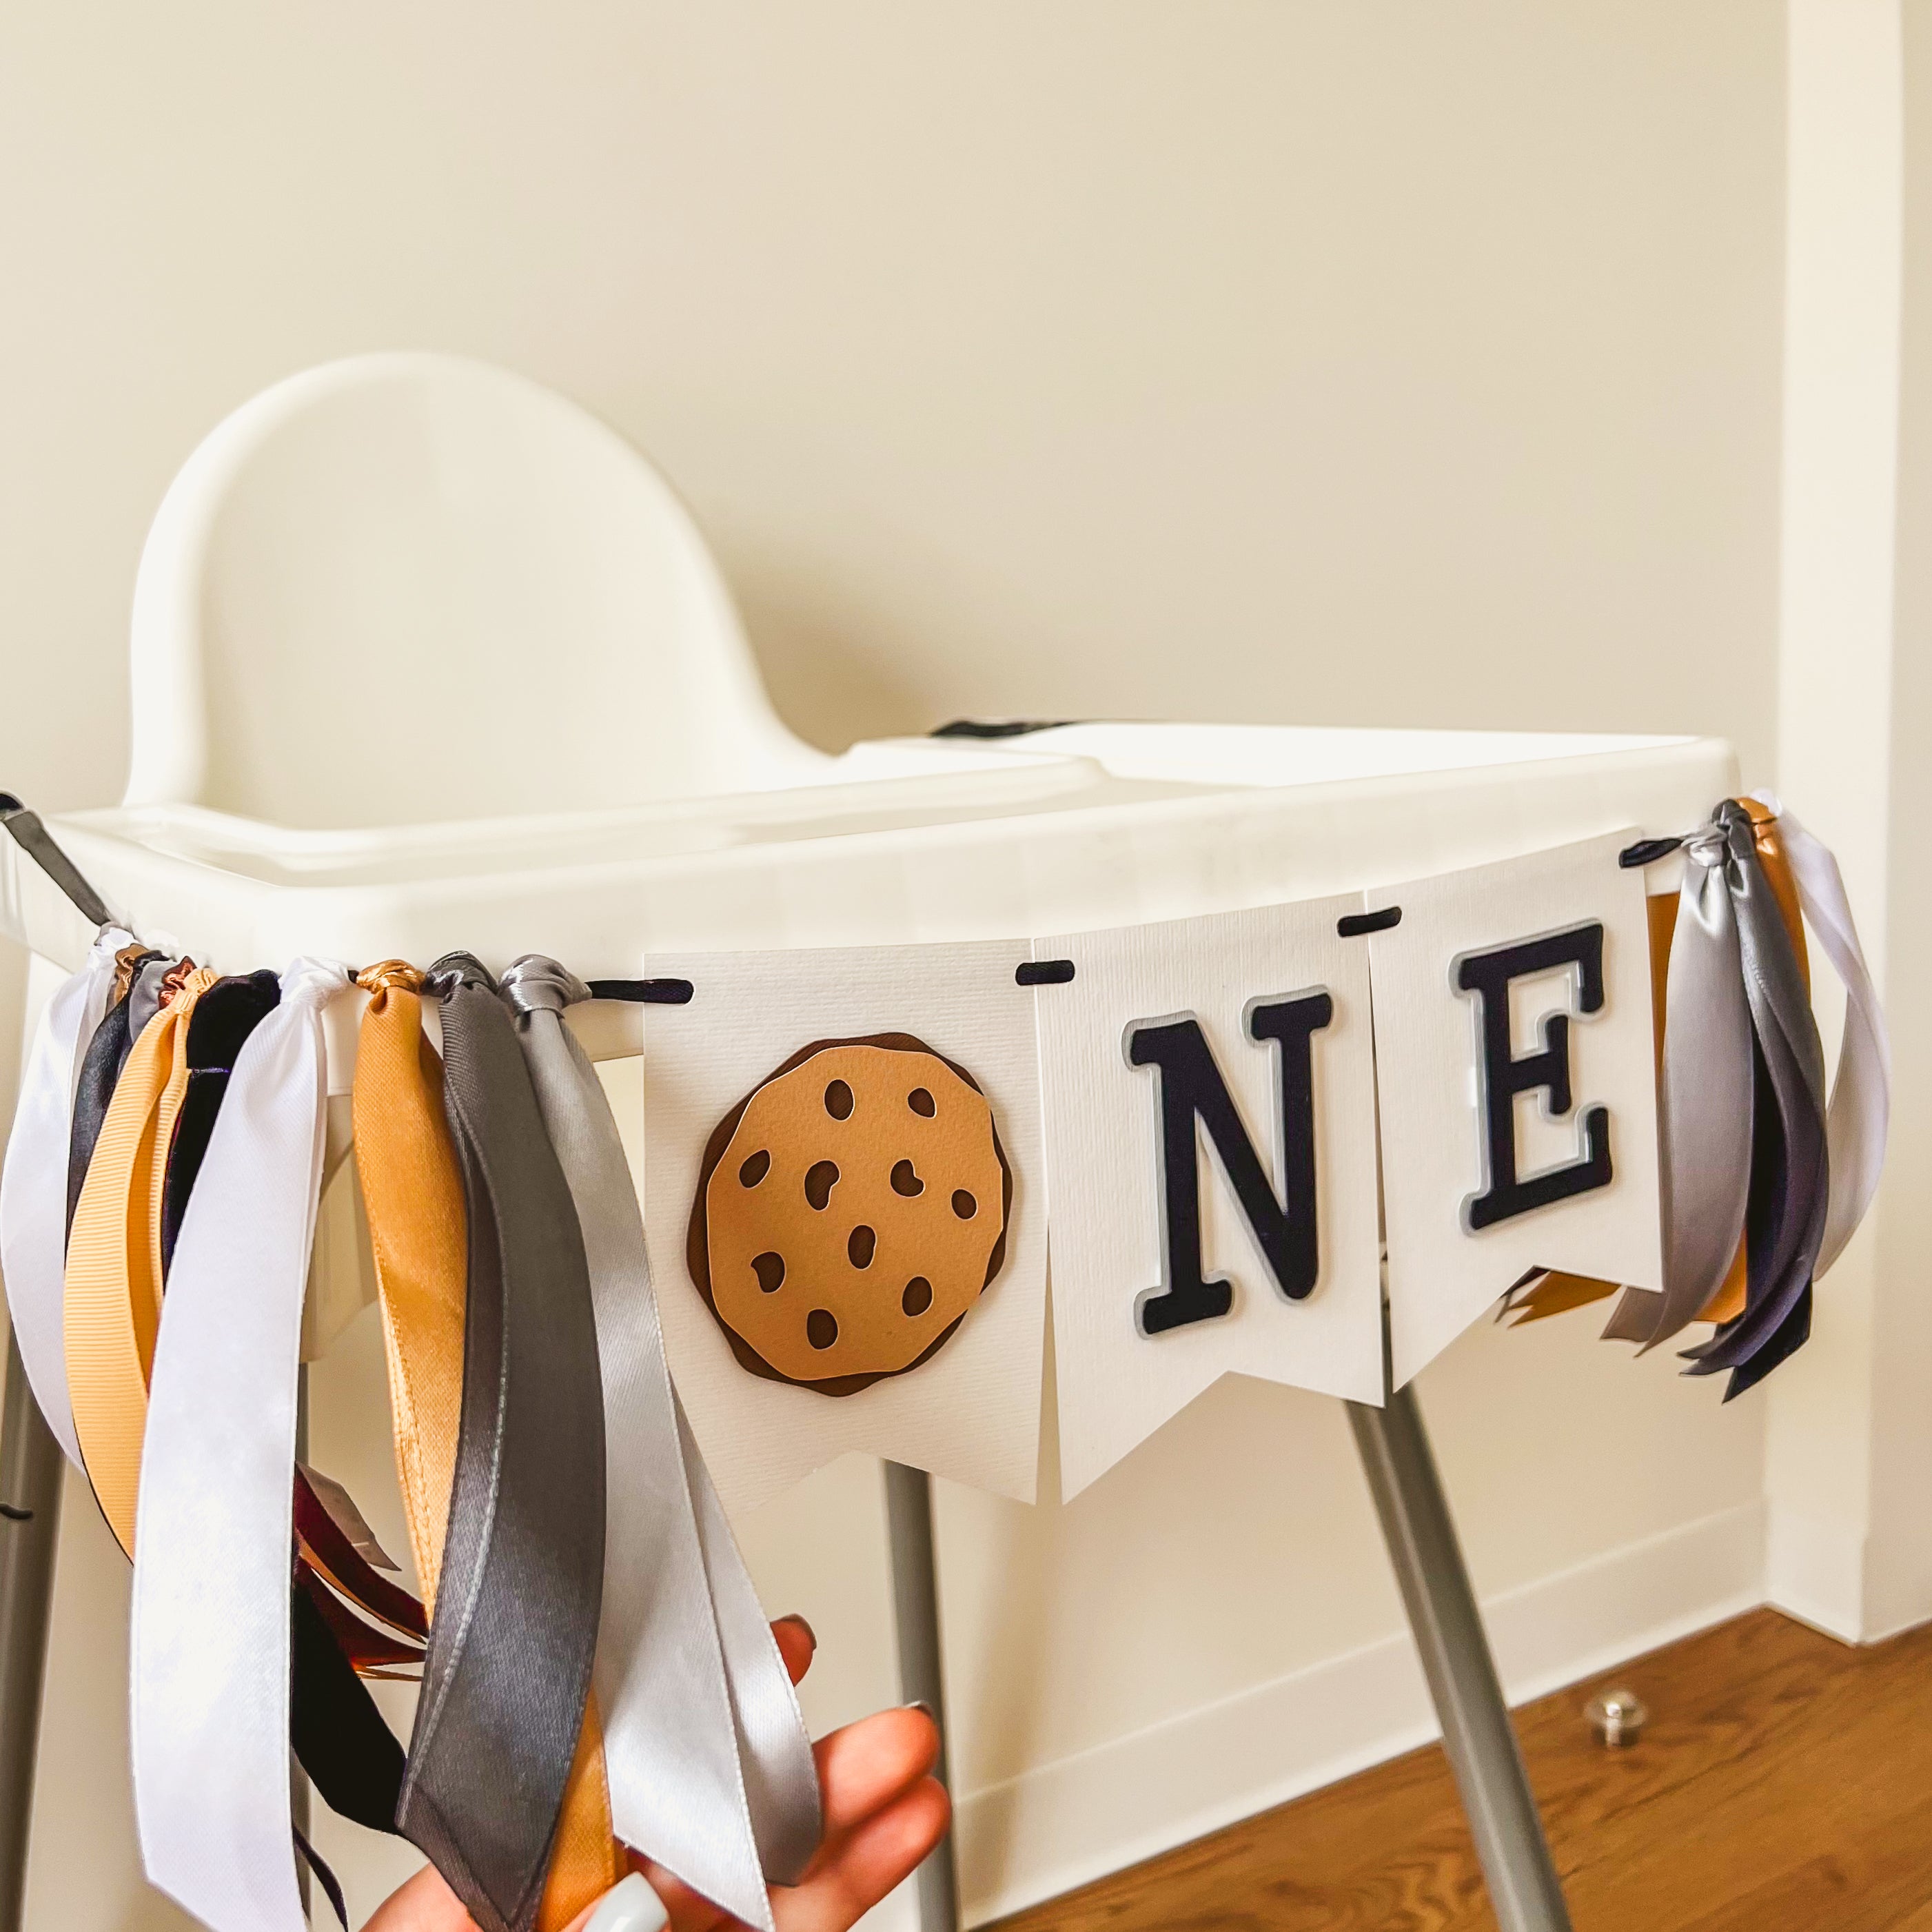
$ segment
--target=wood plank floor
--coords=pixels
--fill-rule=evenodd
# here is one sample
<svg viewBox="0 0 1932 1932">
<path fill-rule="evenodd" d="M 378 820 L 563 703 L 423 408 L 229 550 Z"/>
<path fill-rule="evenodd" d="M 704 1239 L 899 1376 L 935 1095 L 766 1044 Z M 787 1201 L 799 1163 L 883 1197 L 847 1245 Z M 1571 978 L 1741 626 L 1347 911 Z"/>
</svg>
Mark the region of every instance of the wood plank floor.
<svg viewBox="0 0 1932 1932">
<path fill-rule="evenodd" d="M 1767 1610 L 1705 1632 L 1517 1712 L 1518 1730 L 1578 1932 L 1932 1932 L 1932 1628 L 1862 1651 L 1844 1646 Z M 1475 1932 L 1495 1925 L 1444 1759 L 1432 1746 L 1000 1922 L 1004 1932 Z M 1589 1694 L 1611 1680 L 1636 1690 L 1654 1713 L 1637 1745 L 1613 1752 L 1598 1744 L 1579 1714 Z"/>
</svg>

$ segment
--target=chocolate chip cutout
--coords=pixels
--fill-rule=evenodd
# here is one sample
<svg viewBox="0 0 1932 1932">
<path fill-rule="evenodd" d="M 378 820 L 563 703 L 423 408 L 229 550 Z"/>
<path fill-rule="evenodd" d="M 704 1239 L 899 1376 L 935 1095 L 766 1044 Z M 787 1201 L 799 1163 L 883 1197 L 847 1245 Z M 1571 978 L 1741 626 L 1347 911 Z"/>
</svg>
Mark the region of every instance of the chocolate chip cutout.
<svg viewBox="0 0 1932 1932">
<path fill-rule="evenodd" d="M 955 1190 L 952 1198 L 952 1207 L 956 1215 L 962 1220 L 972 1219 L 977 1212 L 977 1202 L 973 1194 L 964 1190 Z"/>
<path fill-rule="evenodd" d="M 796 1052 L 718 1119 L 707 1139 L 686 1236 L 686 1267 L 741 1370 L 828 1396 L 848 1397 L 890 1377 L 919 1371 L 958 1334 L 982 1295 L 997 1288 L 1006 1247 L 1013 1177 L 989 1098 L 971 1073 L 909 1035 L 882 1034 L 862 1039 L 814 1040 Z M 970 1199 L 970 1214 L 950 1211 L 956 1192 Z"/>
</svg>

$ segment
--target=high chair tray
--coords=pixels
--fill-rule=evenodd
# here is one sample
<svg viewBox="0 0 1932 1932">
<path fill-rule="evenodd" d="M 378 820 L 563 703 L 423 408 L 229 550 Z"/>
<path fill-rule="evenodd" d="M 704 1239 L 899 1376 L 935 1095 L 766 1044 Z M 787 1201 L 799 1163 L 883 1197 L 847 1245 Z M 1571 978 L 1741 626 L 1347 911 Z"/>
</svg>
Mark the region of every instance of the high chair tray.
<svg viewBox="0 0 1932 1932">
<path fill-rule="evenodd" d="M 634 976 L 652 950 L 780 948 L 992 938 L 1180 917 L 1310 896 L 1490 861 L 1627 826 L 1652 835 L 1683 832 L 1738 784 L 1730 746 L 1707 738 L 1094 723 L 1052 727 L 999 740 L 901 740 L 864 743 L 824 766 L 822 780 L 784 789 L 660 801 L 627 808 L 342 831 L 298 830 L 182 804 L 122 806 L 52 818 L 50 828 L 112 908 L 149 940 L 168 940 L 224 971 L 280 964 L 302 952 L 359 963 L 466 948 L 496 967 L 526 951 L 550 952 L 586 976 Z M 0 841 L 0 928 L 38 955 L 67 969 L 78 964 L 92 934 L 30 860 Z"/>
</svg>

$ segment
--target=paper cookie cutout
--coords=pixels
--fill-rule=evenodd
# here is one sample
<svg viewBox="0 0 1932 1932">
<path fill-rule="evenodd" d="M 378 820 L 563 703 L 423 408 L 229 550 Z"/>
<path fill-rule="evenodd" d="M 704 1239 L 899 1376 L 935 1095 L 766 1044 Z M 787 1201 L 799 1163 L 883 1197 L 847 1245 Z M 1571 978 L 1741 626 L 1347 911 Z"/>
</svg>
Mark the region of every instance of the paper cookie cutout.
<svg viewBox="0 0 1932 1932">
<path fill-rule="evenodd" d="M 969 1072 L 907 1034 L 814 1042 L 788 1060 L 722 1118 L 705 1148 L 687 1240 L 689 1272 L 743 1368 L 765 1378 L 843 1396 L 919 1366 L 946 1343 L 1004 1262 L 1013 1184 L 989 1101 Z"/>
</svg>

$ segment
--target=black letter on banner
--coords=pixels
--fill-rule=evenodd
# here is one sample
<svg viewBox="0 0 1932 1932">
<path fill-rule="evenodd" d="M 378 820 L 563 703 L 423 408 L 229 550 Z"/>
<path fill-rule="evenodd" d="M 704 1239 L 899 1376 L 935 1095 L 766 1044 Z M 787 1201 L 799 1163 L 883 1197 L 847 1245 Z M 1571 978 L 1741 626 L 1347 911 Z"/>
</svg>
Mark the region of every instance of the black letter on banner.
<svg viewBox="0 0 1932 1932">
<path fill-rule="evenodd" d="M 1256 1042 L 1274 1042 L 1280 1107 L 1280 1196 L 1277 1196 L 1196 1018 L 1186 1016 L 1130 1025 L 1124 1042 L 1130 1066 L 1156 1068 L 1161 1114 L 1158 1156 L 1163 1263 L 1163 1283 L 1136 1298 L 1136 1325 L 1147 1336 L 1228 1313 L 1234 1297 L 1229 1281 L 1202 1278 L 1197 1119 L 1204 1130 L 1281 1294 L 1292 1301 L 1306 1297 L 1319 1272 L 1311 1036 L 1333 1019 L 1333 1000 L 1324 989 L 1250 1004 L 1246 1030 Z"/>
<path fill-rule="evenodd" d="M 1485 1186 L 1463 1203 L 1464 1225 L 1471 1232 L 1609 1184 L 1612 1178 L 1607 1108 L 1588 1107 L 1582 1116 L 1580 1159 L 1527 1177 L 1519 1176 L 1516 1162 L 1515 1100 L 1519 1094 L 1540 1090 L 1546 1118 L 1561 1120 L 1574 1108 L 1569 1056 L 1570 1016 L 1558 1012 L 1541 1021 L 1541 1049 L 1520 1058 L 1513 1057 L 1509 994 L 1511 982 L 1568 965 L 1576 972 L 1576 1010 L 1588 1016 L 1604 1006 L 1603 925 L 1594 922 L 1456 959 L 1453 974 L 1456 988 L 1477 996 L 1481 1100 L 1485 1131 Z"/>
</svg>

